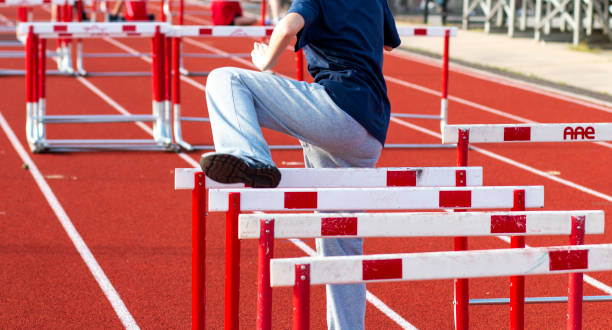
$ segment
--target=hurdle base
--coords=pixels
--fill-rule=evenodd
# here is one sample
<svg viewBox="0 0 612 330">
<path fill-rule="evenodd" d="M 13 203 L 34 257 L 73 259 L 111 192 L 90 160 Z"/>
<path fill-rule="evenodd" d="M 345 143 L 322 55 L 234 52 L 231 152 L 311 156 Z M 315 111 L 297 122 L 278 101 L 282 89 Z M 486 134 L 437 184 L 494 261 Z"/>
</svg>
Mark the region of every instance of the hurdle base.
<svg viewBox="0 0 612 330">
<path fill-rule="evenodd" d="M 30 144 L 30 147 L 33 153 L 58 152 L 76 152 L 99 151 L 158 151 L 177 152 L 181 150 L 177 145 L 165 142 L 160 142 L 153 140 L 122 140 L 118 139 L 98 140 L 93 139 L 73 140 L 52 140 L 42 139 Z"/>
<path fill-rule="evenodd" d="M 569 297 L 565 296 L 553 296 L 549 297 L 525 297 L 525 304 L 546 303 L 567 303 Z M 506 305 L 510 303 L 510 298 L 486 298 L 484 299 L 470 299 L 470 305 Z M 599 295 L 597 296 L 584 296 L 583 299 L 584 302 L 599 302 L 612 301 L 612 295 Z"/>
</svg>

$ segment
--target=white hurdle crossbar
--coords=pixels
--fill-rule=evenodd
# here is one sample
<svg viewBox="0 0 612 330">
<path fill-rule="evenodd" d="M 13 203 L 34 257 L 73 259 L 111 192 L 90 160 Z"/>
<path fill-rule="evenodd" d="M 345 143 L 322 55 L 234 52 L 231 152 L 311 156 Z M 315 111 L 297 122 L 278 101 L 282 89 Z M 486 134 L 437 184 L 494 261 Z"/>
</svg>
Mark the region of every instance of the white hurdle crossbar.
<svg viewBox="0 0 612 330">
<path fill-rule="evenodd" d="M 397 237 L 436 237 L 518 235 L 570 235 L 572 228 L 572 217 L 585 216 L 585 234 L 604 234 L 604 211 L 589 211 L 528 211 L 488 212 L 459 212 L 455 213 L 437 212 L 366 213 L 344 213 L 256 214 L 240 214 L 239 219 L 239 239 L 260 239 L 260 225 L 262 220 L 273 220 L 273 228 L 274 238 L 292 238 Z"/>
<path fill-rule="evenodd" d="M 612 244 L 599 244 L 595 245 L 566 246 L 535 248 L 439 252 L 358 256 L 289 258 L 285 259 L 272 259 L 270 269 L 271 287 L 293 286 L 293 329 L 310 329 L 309 315 L 310 285 L 429 280 L 507 276 L 515 276 L 602 271 L 612 271 Z M 581 313 L 581 309 L 575 311 L 568 308 L 568 320 L 576 317 L 570 313 Z M 568 321 L 568 328 L 579 329 L 580 325 L 570 326 Z"/>
<path fill-rule="evenodd" d="M 612 123 L 556 123 L 552 124 L 495 124 L 473 125 L 448 125 L 443 128 L 443 143 L 452 144 L 458 142 L 459 130 L 469 130 L 469 142 L 479 143 L 524 142 L 567 142 L 612 141 Z"/>
<path fill-rule="evenodd" d="M 590 245 L 511 249 L 478 250 L 378 255 L 330 257 L 311 257 L 276 259 L 271 260 L 271 286 L 276 287 L 295 285 L 295 265 L 309 264 L 311 269 L 310 284 L 347 284 L 388 281 L 404 281 L 505 276 L 568 273 L 577 271 L 586 272 L 612 270 L 612 244 L 595 244 Z"/>
<path fill-rule="evenodd" d="M 483 167 L 399 167 L 397 168 L 320 168 L 316 169 L 306 168 L 280 168 L 281 178 L 278 188 L 319 187 L 337 188 L 344 187 L 382 187 L 405 186 L 450 186 L 454 185 L 481 186 L 483 182 Z M 176 168 L 175 173 L 175 189 L 194 189 L 194 177 L 195 173 L 202 173 L 201 169 L 191 168 Z M 237 188 L 244 187 L 244 184 L 223 184 L 206 177 L 205 182 L 205 188 Z"/>
<path fill-rule="evenodd" d="M 539 208 L 544 206 L 544 191 L 542 186 L 490 186 L 486 187 L 399 187 L 377 188 L 293 188 L 271 189 L 209 189 L 209 211 L 229 211 L 230 194 L 236 194 L 240 196 L 240 211 L 274 211 L 307 210 L 329 211 L 340 210 L 417 210 L 455 208 L 478 209 L 512 208 L 514 204 L 514 192 L 520 190 L 525 191 L 525 208 Z"/>
</svg>

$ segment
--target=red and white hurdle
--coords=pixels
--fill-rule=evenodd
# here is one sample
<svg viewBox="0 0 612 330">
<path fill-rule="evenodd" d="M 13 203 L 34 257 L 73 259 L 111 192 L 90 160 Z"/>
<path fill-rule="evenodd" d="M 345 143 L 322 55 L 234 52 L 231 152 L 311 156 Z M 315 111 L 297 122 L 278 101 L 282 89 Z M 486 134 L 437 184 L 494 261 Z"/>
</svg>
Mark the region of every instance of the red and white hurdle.
<svg viewBox="0 0 612 330">
<path fill-rule="evenodd" d="M 567 142 L 612 141 L 612 123 L 556 123 L 552 124 L 494 124 L 472 125 L 448 125 L 443 128 L 443 143 L 448 143 L 452 144 L 457 143 L 459 139 L 460 131 L 469 131 L 469 142 L 484 143 L 523 142 Z"/>
<path fill-rule="evenodd" d="M 520 276 L 542 274 L 554 274 L 579 272 L 608 271 L 612 270 L 612 244 L 599 244 L 595 245 L 567 246 L 536 248 L 440 252 L 338 257 L 320 257 L 273 259 L 270 266 L 271 287 L 293 286 L 293 329 L 309 329 L 309 305 L 310 285 L 323 284 L 338 284 L 401 281 L 508 276 Z M 581 329 L 580 325 L 573 325 L 568 322 L 568 329 Z M 574 319 L 575 315 L 569 315 L 568 319 Z"/>
<path fill-rule="evenodd" d="M 173 68 L 174 72 L 181 72 L 181 38 L 186 37 L 240 37 L 263 38 L 270 36 L 274 27 L 254 27 L 214 26 L 190 26 L 174 25 L 173 30 L 173 55 L 174 59 Z M 421 36 L 444 37 L 444 44 L 443 65 L 441 75 L 441 96 L 440 115 L 410 114 L 391 113 L 392 117 L 427 119 L 440 120 L 440 128 L 445 127 L 447 120 L 448 96 L 448 70 L 450 37 L 457 37 L 457 28 L 441 27 L 398 27 L 399 36 Z M 198 122 L 209 122 L 207 117 L 184 117 L 180 115 L 180 92 L 179 75 L 174 75 L 173 86 L 175 92 L 173 100 L 174 116 L 174 138 L 177 144 L 187 150 L 212 150 L 215 146 L 207 145 L 196 145 L 188 143 L 182 136 L 181 122 L 185 121 Z M 437 144 L 386 144 L 385 148 L 447 148 L 452 146 Z M 304 80 L 303 65 L 303 54 L 299 51 L 296 55 L 296 80 Z M 273 145 L 269 147 L 274 150 L 300 149 L 300 145 Z M 216 57 L 217 55 L 200 54 L 201 57 Z"/>
<path fill-rule="evenodd" d="M 166 89 L 167 83 L 169 62 L 165 57 L 164 47 L 165 35 L 168 29 L 167 25 L 158 23 L 145 23 L 133 24 L 125 23 L 22 23 L 17 26 L 17 35 L 26 45 L 26 109 L 27 115 L 26 126 L 27 138 L 31 149 L 35 152 L 66 149 L 74 150 L 103 149 L 146 150 L 175 150 L 172 142 L 171 119 L 168 99 L 170 91 Z M 153 106 L 152 115 L 46 115 L 45 98 L 45 83 L 46 79 L 44 41 L 53 38 L 101 38 L 104 37 L 135 37 L 152 38 L 152 66 Z M 119 139 L 76 139 L 52 140 L 46 138 L 45 123 L 89 123 L 134 122 L 138 121 L 153 122 L 153 140 Z"/>
<path fill-rule="evenodd" d="M 457 166 L 468 166 L 469 142 L 505 143 L 520 142 L 571 142 L 608 141 L 612 140 L 612 123 L 570 123 L 538 124 L 496 124 L 474 125 L 445 125 L 442 131 L 443 143 L 456 143 L 457 149 Z M 513 328 L 524 328 L 523 308 L 524 304 L 524 276 L 511 277 L 511 285 L 513 292 L 521 297 L 520 301 L 513 302 L 511 312 L 511 323 Z M 456 292 L 463 291 L 462 297 L 468 296 L 468 281 L 461 279 L 456 281 Z M 520 236 L 511 236 L 511 248 L 525 248 L 524 238 Z M 467 237 L 456 237 L 455 242 L 455 250 L 467 250 Z M 457 310 L 464 310 L 463 315 L 467 315 L 468 300 L 457 301 Z M 468 325 L 468 320 L 464 319 L 464 326 Z"/>
<path fill-rule="evenodd" d="M 489 236 L 506 235 L 573 235 L 581 237 L 585 234 L 602 234 L 604 230 L 604 211 L 533 211 L 531 212 L 472 212 L 450 213 L 370 213 L 262 214 L 240 214 L 239 219 L 239 239 L 259 238 L 258 259 L 257 329 L 271 329 L 272 294 L 270 284 L 270 261 L 273 256 L 275 238 L 300 238 L 399 237 Z M 580 297 L 574 295 L 571 301 L 582 302 L 582 280 L 570 286 L 577 289 L 570 291 L 580 293 Z M 516 300 L 517 296 L 512 296 L 510 300 Z"/>
<path fill-rule="evenodd" d="M 369 187 L 444 186 L 482 186 L 482 168 L 476 167 L 450 167 L 446 168 L 422 167 L 418 168 L 360 168 L 338 169 L 305 169 L 281 168 L 281 180 L 279 184 L 279 188 L 318 187 Z M 194 169 L 175 169 L 175 189 L 192 189 L 192 329 L 205 329 L 205 259 L 206 255 L 205 244 L 206 235 L 205 230 L 206 214 L 209 209 L 206 204 L 206 189 L 231 189 L 244 187 L 240 184 L 224 185 L 207 178 L 201 171 Z M 226 214 L 226 268 L 226 274 L 235 274 L 226 278 L 226 307 L 225 314 L 227 327 L 238 326 L 237 310 L 238 302 L 238 272 L 232 270 L 239 268 L 238 212 L 235 208 Z"/>
</svg>

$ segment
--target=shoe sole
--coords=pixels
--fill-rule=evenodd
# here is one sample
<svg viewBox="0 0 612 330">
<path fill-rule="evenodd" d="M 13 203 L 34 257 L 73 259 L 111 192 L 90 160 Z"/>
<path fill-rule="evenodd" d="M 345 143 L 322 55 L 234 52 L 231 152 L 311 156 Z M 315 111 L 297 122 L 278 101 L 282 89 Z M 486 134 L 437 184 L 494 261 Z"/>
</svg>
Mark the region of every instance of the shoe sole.
<svg viewBox="0 0 612 330">
<path fill-rule="evenodd" d="M 234 183 L 243 183 L 254 188 L 273 188 L 277 186 L 280 181 L 280 172 L 275 168 L 251 168 L 240 158 L 227 154 L 218 154 L 200 158 L 200 165 L 206 176 L 218 182 L 227 184 Z"/>
</svg>

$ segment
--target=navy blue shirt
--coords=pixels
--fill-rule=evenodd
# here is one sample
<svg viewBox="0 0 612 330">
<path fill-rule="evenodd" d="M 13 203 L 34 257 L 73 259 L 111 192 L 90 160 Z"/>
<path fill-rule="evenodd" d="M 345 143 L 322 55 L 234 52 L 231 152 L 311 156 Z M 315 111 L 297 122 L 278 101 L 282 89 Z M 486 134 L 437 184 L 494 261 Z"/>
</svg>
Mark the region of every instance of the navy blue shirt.
<svg viewBox="0 0 612 330">
<path fill-rule="evenodd" d="M 300 14 L 306 20 L 303 29 L 298 33 L 295 50 L 304 49 L 309 71 L 317 83 L 322 85 L 335 103 L 357 121 L 373 136 L 384 144 L 390 118 L 390 104 L 388 99 L 386 86 L 382 72 L 383 56 L 383 45 L 397 47 L 401 43 L 387 0 L 295 0 L 288 11 Z"/>
</svg>

